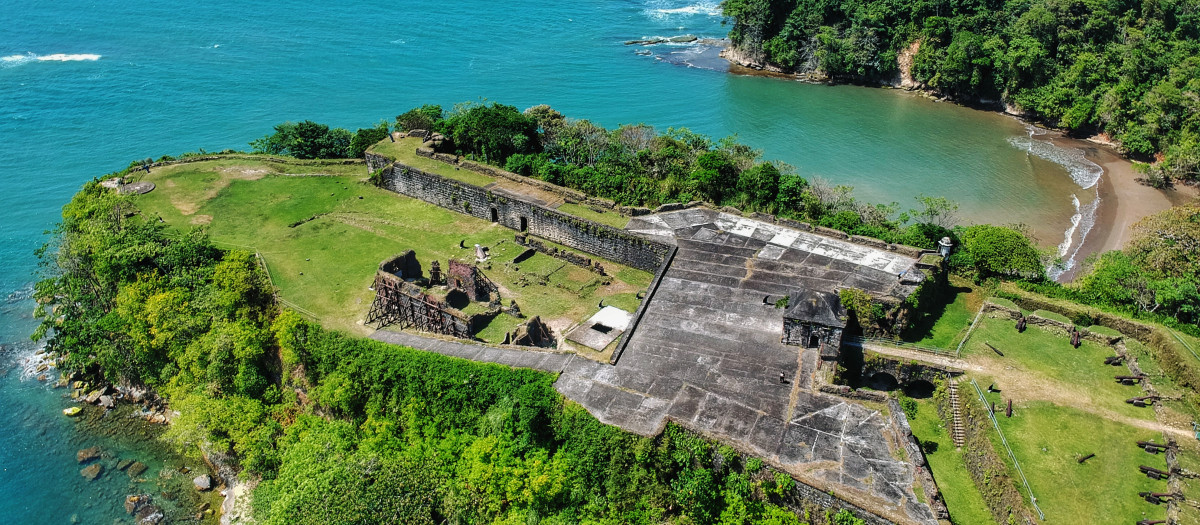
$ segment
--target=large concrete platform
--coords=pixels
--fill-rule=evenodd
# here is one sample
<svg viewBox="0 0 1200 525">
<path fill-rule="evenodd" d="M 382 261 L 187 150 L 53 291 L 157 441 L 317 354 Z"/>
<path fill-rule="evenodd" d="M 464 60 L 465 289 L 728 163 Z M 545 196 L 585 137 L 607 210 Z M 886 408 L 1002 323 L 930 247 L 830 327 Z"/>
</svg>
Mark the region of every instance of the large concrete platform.
<svg viewBox="0 0 1200 525">
<path fill-rule="evenodd" d="M 555 386 L 562 394 L 578 402 L 603 421 L 645 435 L 656 435 L 669 419 L 740 448 L 792 473 L 799 479 L 900 523 L 937 523 L 932 511 L 913 496 L 913 466 L 893 455 L 886 418 L 877 410 L 846 399 L 815 393 L 812 380 L 820 362 L 815 351 L 781 344 L 783 311 L 763 302 L 765 296 L 787 294 L 799 287 L 824 290 L 853 286 L 877 295 L 908 295 L 897 274 L 913 270 L 914 258 L 708 210 L 686 210 L 635 219 L 628 228 L 661 237 L 672 236 L 679 249 L 616 366 L 575 359 L 569 362 Z"/>
<path fill-rule="evenodd" d="M 930 507 L 915 500 L 913 465 L 897 456 L 887 420 L 876 408 L 814 391 L 814 375 L 822 365 L 815 350 L 781 344 L 783 311 L 764 298 L 789 294 L 800 288 L 829 291 L 844 287 L 862 288 L 874 296 L 904 297 L 911 293 L 915 260 L 902 255 L 713 211 L 693 209 L 635 218 L 627 228 L 678 245 L 678 251 L 636 326 L 632 326 L 629 343 L 614 366 L 564 354 L 479 347 L 400 334 L 376 333 L 375 338 L 466 358 L 561 372 L 555 388 L 567 397 L 581 404 L 600 420 L 643 435 L 657 435 L 670 420 L 741 449 L 791 473 L 801 481 L 898 523 L 936 524 Z"/>
</svg>

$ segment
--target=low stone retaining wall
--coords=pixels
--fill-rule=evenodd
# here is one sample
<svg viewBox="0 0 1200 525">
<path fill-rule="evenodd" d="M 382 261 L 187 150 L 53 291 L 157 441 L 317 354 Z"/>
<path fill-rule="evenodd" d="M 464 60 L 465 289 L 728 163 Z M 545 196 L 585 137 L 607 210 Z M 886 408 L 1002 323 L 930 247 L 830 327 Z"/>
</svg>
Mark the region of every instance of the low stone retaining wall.
<svg viewBox="0 0 1200 525">
<path fill-rule="evenodd" d="M 1087 327 L 1078 327 L 1072 323 L 1038 315 L 1036 312 L 1025 316 L 1027 325 L 1033 325 L 1042 327 L 1059 335 L 1069 336 L 1072 329 L 1078 329 L 1082 334 L 1082 338 L 1099 344 L 1111 346 L 1123 338 L 1119 335 L 1115 336 L 1109 334 L 1099 333 L 1091 330 Z M 1021 318 L 1023 314 L 1020 310 L 987 300 L 981 309 L 986 317 L 1008 319 L 1015 322 Z"/>
</svg>

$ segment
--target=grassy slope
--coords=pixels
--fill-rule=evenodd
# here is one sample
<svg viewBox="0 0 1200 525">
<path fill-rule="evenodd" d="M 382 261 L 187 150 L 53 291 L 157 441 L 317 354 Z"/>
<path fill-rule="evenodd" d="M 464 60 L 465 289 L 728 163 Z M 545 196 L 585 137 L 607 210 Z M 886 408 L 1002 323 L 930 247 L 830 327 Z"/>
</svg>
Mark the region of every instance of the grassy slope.
<svg viewBox="0 0 1200 525">
<path fill-rule="evenodd" d="M 579 320 L 593 311 L 601 298 L 614 297 L 627 306 L 650 276 L 607 261 L 603 264 L 617 276 L 610 285 L 597 284 L 596 275 L 572 266 L 551 276 L 549 286 L 516 286 L 521 272 L 506 269 L 505 262 L 515 258 L 524 250 L 512 243 L 511 230 L 363 184 L 365 169 L 361 166 L 338 167 L 336 177 L 278 177 L 279 171 L 329 173 L 329 167 L 277 167 L 249 161 L 220 160 L 163 167 L 146 177 L 160 188 L 138 199 L 147 217 L 161 216 L 171 227 L 185 229 L 196 224 L 208 224 L 210 235 L 218 245 L 256 250 L 263 255 L 284 300 L 311 313 L 329 327 L 364 333 L 360 324 L 374 295 L 368 289 L 379 261 L 407 249 L 415 249 L 424 266 L 435 258 L 444 262 L 451 257 L 473 259 L 473 250 L 458 248 L 461 240 L 469 247 L 476 243 L 492 248 L 492 270 L 484 272 L 503 287 L 505 301 L 516 299 L 526 315 Z M 619 278 L 633 275 L 637 286 L 623 282 Z M 561 265 L 561 261 L 540 255 L 551 263 Z"/>
<path fill-rule="evenodd" d="M 557 207 L 557 210 L 582 218 L 619 228 L 623 228 L 629 223 L 629 217 L 624 216 L 612 211 L 605 212 L 601 212 L 580 204 L 565 203 Z"/>
<path fill-rule="evenodd" d="M 938 444 L 936 451 L 926 453 L 926 457 L 954 523 L 965 525 L 988 524 L 993 522 L 982 496 L 967 472 L 963 459 L 963 451 L 955 447 L 943 423 L 937 414 L 935 406 L 931 399 L 918 400 L 918 410 L 916 418 L 910 421 L 913 433 L 923 443 L 931 441 Z"/>
<path fill-rule="evenodd" d="M 495 182 L 494 178 L 469 170 L 459 169 L 436 160 L 416 155 L 415 151 L 420 146 L 422 141 L 417 137 L 399 139 L 395 143 L 388 140 L 382 141 L 369 148 L 369 152 L 376 153 L 400 162 L 413 168 L 482 187 Z"/>
<path fill-rule="evenodd" d="M 1088 404 L 1098 409 L 1137 419 L 1154 420 L 1154 412 L 1149 409 L 1135 407 L 1124 402 L 1127 398 L 1143 395 L 1138 387 L 1118 384 L 1112 377 L 1129 374 L 1128 368 L 1105 365 L 1102 360 L 1115 354 L 1111 348 L 1084 340 L 1079 349 L 1072 348 L 1067 337 L 1054 334 L 1031 324 L 1024 333 L 1018 333 L 1011 321 L 998 319 L 982 319 L 963 349 L 963 354 L 974 362 L 980 363 L 990 370 L 1000 389 L 1012 388 L 1018 392 L 1029 386 L 1026 396 L 1046 396 L 1061 400 L 1063 396 L 1070 396 L 1070 400 Z M 1002 358 L 984 345 L 987 341 L 1005 354 Z"/>
<path fill-rule="evenodd" d="M 1144 519 L 1165 519 L 1165 507 L 1158 507 L 1144 501 L 1136 495 L 1141 491 L 1168 492 L 1166 481 L 1151 480 L 1138 472 L 1138 465 L 1144 465 L 1166 470 L 1164 456 L 1147 454 L 1136 446 L 1136 440 L 1162 441 L 1161 433 L 1136 428 L 1097 417 L 1082 411 L 1041 402 L 1023 404 L 1010 419 L 998 411 L 998 421 L 1028 480 L 1049 523 L 1125 524 Z M 1097 455 L 1083 464 L 1078 463 L 1077 458 L 1093 453 Z M 997 448 L 1004 459 L 1009 459 L 996 438 Z M 999 405 L 1000 395 L 988 396 Z"/>
</svg>

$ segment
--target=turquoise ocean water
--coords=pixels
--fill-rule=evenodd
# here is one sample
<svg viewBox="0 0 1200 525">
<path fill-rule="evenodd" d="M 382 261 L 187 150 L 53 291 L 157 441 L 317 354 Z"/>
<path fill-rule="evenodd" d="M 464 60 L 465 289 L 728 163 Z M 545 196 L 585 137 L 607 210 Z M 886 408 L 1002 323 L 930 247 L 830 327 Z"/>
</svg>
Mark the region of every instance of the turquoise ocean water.
<svg viewBox="0 0 1200 525">
<path fill-rule="evenodd" d="M 855 186 L 858 198 L 911 206 L 917 193 L 944 195 L 961 203 L 964 218 L 981 221 L 1029 223 L 1048 245 L 1060 242 L 1076 211 L 1073 195 L 1089 206 L 1095 169 L 1032 140 L 1025 126 L 1007 118 L 882 89 L 815 86 L 774 79 L 727 75 L 703 46 L 655 46 L 642 56 L 624 40 L 685 34 L 720 38 L 725 32 L 716 4 L 668 0 L 581 0 L 573 2 L 403 1 L 339 5 L 317 2 L 61 2 L 0 0 L 3 26 L 0 37 L 0 281 L 0 415 L 0 520 L 13 523 L 66 523 L 74 513 L 85 523 L 110 523 L 121 514 L 113 495 L 125 489 L 115 475 L 106 483 L 83 483 L 73 451 L 95 440 L 57 413 L 66 403 L 60 393 L 36 381 L 19 366 L 32 351 L 29 291 L 38 266 L 33 254 L 55 222 L 61 205 L 88 179 L 124 167 L 130 160 L 207 149 L 241 148 L 283 120 L 311 119 L 355 130 L 423 103 L 451 104 L 483 98 L 522 107 L 546 102 L 568 115 L 609 125 L 643 122 L 659 127 L 682 126 L 716 136 L 736 133 L 740 140 L 798 167 L 801 174 Z M 112 444 L 151 454 L 144 444 Z"/>
</svg>

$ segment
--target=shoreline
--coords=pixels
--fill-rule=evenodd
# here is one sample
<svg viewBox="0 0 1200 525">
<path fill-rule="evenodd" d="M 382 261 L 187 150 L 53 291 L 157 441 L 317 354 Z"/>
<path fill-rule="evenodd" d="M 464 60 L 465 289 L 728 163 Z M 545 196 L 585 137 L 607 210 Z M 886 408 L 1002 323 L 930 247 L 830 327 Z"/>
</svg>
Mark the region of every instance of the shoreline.
<svg viewBox="0 0 1200 525">
<path fill-rule="evenodd" d="M 1083 235 L 1082 241 L 1075 239 L 1068 254 L 1072 266 L 1054 278 L 1063 284 L 1073 281 L 1084 267 L 1088 258 L 1104 252 L 1122 249 L 1130 239 L 1133 226 L 1143 218 L 1176 206 L 1188 203 L 1200 198 L 1200 186 L 1177 184 L 1169 189 L 1161 190 L 1140 183 L 1132 162 L 1119 154 L 1111 144 L 1094 139 L 1078 139 L 1067 137 L 1063 130 L 1050 128 L 1007 110 L 1004 105 L 990 110 L 940 97 L 935 93 L 920 88 L 904 87 L 896 84 L 880 83 L 876 87 L 898 89 L 936 100 L 942 100 L 1011 117 L 1024 124 L 1043 131 L 1034 140 L 1041 140 L 1058 148 L 1079 150 L 1087 160 L 1099 166 L 1102 172 L 1095 186 L 1096 207 L 1091 227 L 1083 232 L 1072 232 L 1072 237 Z M 746 64 L 733 48 L 726 45 L 718 55 L 729 64 L 727 74 L 765 77 L 827 85 L 842 84 L 825 78 L 817 78 Z M 1092 188 L 1079 188 L 1085 192 Z"/>
<path fill-rule="evenodd" d="M 1133 226 L 1143 218 L 1176 206 L 1185 204 L 1200 196 L 1200 188 L 1179 184 L 1170 189 L 1162 190 L 1142 184 L 1136 180 L 1141 176 L 1134 169 L 1131 161 L 1120 156 L 1111 146 L 1093 141 L 1066 137 L 1059 131 L 1054 131 L 1052 136 L 1043 139 L 1058 147 L 1080 149 L 1086 158 L 1100 166 L 1103 172 L 1097 184 L 1098 205 L 1094 225 L 1074 255 L 1075 265 L 1060 276 L 1061 282 L 1070 282 L 1078 275 L 1088 257 L 1109 251 L 1123 249 L 1131 237 Z"/>
</svg>

